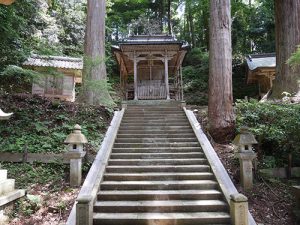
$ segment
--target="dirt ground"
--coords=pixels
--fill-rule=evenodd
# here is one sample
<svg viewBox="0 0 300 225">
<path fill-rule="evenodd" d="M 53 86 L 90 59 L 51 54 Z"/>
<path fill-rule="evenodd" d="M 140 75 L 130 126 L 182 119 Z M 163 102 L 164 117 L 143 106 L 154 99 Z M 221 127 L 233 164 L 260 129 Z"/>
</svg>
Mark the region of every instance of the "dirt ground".
<svg viewBox="0 0 300 225">
<path fill-rule="evenodd" d="M 283 180 L 274 179 L 268 180 L 265 178 L 260 177 L 258 173 L 255 173 L 255 177 L 254 186 L 253 190 L 248 192 L 244 192 L 240 185 L 239 170 L 238 161 L 234 157 L 234 148 L 230 145 L 225 145 L 215 144 L 214 147 L 221 160 L 223 164 L 227 170 L 231 178 L 238 190 L 240 192 L 247 196 L 249 201 L 249 209 L 254 218 L 257 223 L 261 223 L 265 225 L 297 225 L 292 211 L 295 204 L 294 199 L 292 195 L 291 186 L 289 181 Z"/>
<path fill-rule="evenodd" d="M 73 189 L 69 187 L 67 183 L 63 182 L 59 185 L 58 183 L 59 189 L 54 192 L 51 185 L 33 185 L 29 188 L 28 195 L 37 197 L 39 200 L 29 200 L 25 198 L 14 205 L 14 210 L 10 212 L 11 221 L 10 221 L 9 225 L 55 225 L 64 224 L 66 221 L 71 210 L 77 195 L 78 195 L 78 189 Z"/>
</svg>

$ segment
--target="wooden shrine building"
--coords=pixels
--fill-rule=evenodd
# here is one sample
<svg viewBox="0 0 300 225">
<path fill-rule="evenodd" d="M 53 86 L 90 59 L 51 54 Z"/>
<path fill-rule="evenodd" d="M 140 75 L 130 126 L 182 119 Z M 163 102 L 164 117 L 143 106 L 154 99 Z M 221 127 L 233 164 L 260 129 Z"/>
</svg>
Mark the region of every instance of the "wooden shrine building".
<svg viewBox="0 0 300 225">
<path fill-rule="evenodd" d="M 258 84 L 260 98 L 261 98 L 271 90 L 273 83 L 274 78 L 275 80 L 276 68 L 276 58 L 275 54 L 271 53 L 269 54 L 262 54 L 250 55 L 246 57 L 247 67 L 248 65 L 247 80 L 247 84 L 251 84 L 256 83 Z"/>
<path fill-rule="evenodd" d="M 32 94 L 35 94 L 51 98 L 55 98 L 68 101 L 75 101 L 75 85 L 82 83 L 83 58 L 76 58 L 57 56 L 47 56 L 31 55 L 23 64 L 24 67 L 34 70 L 42 75 L 33 81 L 32 90 Z"/>
<path fill-rule="evenodd" d="M 118 62 L 120 70 L 121 87 L 124 95 L 124 100 L 145 100 L 170 99 L 183 100 L 182 69 L 182 62 L 187 52 L 188 46 L 181 41 L 177 41 L 173 36 L 167 35 L 136 35 L 127 38 L 120 42 L 119 42 L 118 46 L 113 46 L 112 48 Z"/>
</svg>

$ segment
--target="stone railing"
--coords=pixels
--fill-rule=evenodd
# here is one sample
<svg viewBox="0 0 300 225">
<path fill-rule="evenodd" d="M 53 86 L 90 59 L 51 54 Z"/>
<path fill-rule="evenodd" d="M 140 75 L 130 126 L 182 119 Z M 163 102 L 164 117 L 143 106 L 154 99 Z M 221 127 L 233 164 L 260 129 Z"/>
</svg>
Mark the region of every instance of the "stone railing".
<svg viewBox="0 0 300 225">
<path fill-rule="evenodd" d="M 200 125 L 192 111 L 188 110 L 183 106 L 184 111 L 201 146 L 206 157 L 217 180 L 219 184 L 220 188 L 224 195 L 230 208 L 232 221 L 235 225 L 239 224 L 252 225 L 256 225 L 256 223 L 252 216 L 248 210 L 248 205 L 247 198 L 239 193 L 234 185 L 231 180 L 227 172 L 215 151 L 211 144 L 202 130 Z M 248 217 L 248 221 L 244 220 Z"/>
<path fill-rule="evenodd" d="M 125 108 L 120 111 L 116 111 L 114 115 L 113 119 L 107 131 L 101 146 L 85 180 L 78 196 L 67 221 L 66 225 L 92 225 L 93 215 L 93 207 L 100 185 L 101 180 L 102 182 L 104 172 L 109 159 L 114 142 L 117 135 L 120 124 L 124 114 Z"/>
</svg>

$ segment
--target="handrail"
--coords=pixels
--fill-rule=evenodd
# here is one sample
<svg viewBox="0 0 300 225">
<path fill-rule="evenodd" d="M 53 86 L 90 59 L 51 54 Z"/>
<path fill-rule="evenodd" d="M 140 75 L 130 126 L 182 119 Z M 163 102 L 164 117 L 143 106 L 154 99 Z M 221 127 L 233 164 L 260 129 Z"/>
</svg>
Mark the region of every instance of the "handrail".
<svg viewBox="0 0 300 225">
<path fill-rule="evenodd" d="M 112 148 L 120 126 L 125 110 L 124 108 L 120 111 L 116 111 L 104 138 L 104 139 L 94 161 L 84 182 L 75 203 L 74 204 L 68 219 L 66 225 L 76 225 L 76 216 L 78 209 L 77 205 L 81 202 L 87 203 L 88 207 L 92 207 L 96 199 L 97 193 L 99 189 L 101 180 L 102 181 L 106 166 L 111 153 Z M 80 220 L 86 218 L 83 214 L 80 219 Z M 91 222 L 91 217 L 87 219 Z M 89 223 L 83 223 L 87 225 Z"/>
<path fill-rule="evenodd" d="M 194 114 L 191 110 L 187 110 L 185 106 L 183 108 L 188 119 L 196 136 L 211 167 L 212 171 L 214 174 L 227 201 L 230 206 L 231 195 L 234 195 L 239 193 L 230 178 L 227 172 L 215 151 L 211 144 L 202 130 L 201 127 Z M 256 223 L 250 212 L 248 210 L 249 225 L 256 225 Z"/>
</svg>

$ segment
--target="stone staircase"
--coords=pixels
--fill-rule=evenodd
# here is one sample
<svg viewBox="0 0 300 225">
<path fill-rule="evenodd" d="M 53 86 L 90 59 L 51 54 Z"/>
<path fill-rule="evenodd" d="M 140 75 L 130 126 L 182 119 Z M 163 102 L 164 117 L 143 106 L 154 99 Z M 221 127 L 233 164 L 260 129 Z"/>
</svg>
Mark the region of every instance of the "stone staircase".
<svg viewBox="0 0 300 225">
<path fill-rule="evenodd" d="M 224 197 L 205 157 L 198 141 L 183 110 L 175 103 L 168 103 L 157 105 L 128 105 L 126 110 L 103 178 L 94 208 L 93 224 L 110 225 L 114 224 L 123 225 L 182 225 L 211 224 L 231 224 L 229 207 Z"/>
</svg>

